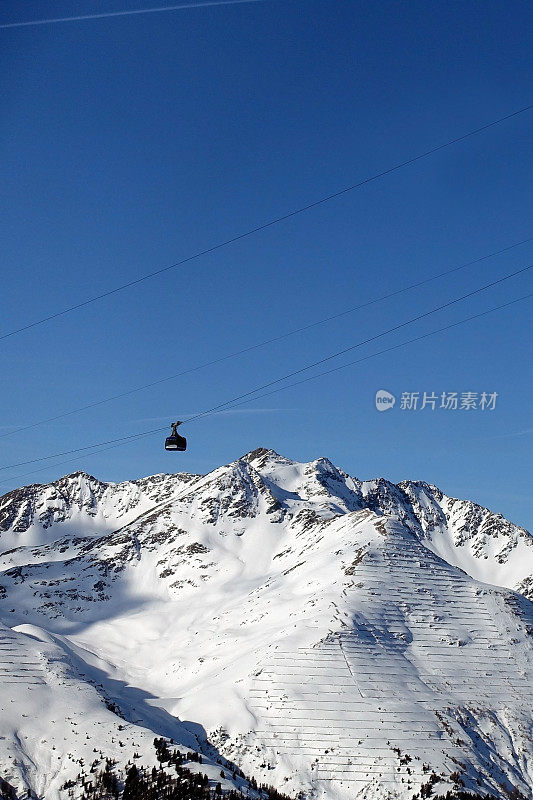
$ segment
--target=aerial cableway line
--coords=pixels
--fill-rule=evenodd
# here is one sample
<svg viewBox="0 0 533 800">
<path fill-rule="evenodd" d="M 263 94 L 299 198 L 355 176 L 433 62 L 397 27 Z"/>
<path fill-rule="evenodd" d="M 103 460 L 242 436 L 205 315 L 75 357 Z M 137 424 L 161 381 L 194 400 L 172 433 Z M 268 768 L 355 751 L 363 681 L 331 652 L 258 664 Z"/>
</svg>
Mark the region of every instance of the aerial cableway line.
<svg viewBox="0 0 533 800">
<path fill-rule="evenodd" d="M 533 109 L 532 103 L 517 110 L 418 154 L 351 185 L 347 186 L 300 207 L 184 258 L 170 265 L 151 272 L 35 321 L 0 335 L 0 341 L 29 330 L 80 309 L 184 265 L 279 224 L 349 193 L 366 185 L 431 156 L 438 152 L 488 130 Z"/>
<path fill-rule="evenodd" d="M 179 372 L 110 396 L 38 421 L 34 422 L 0 433 L 0 438 L 6 437 L 89 410 L 113 401 L 127 397 L 139 392 L 196 372 L 209 367 L 217 365 L 231 359 L 307 331 L 375 304 L 387 300 L 436 280 L 450 275 L 521 246 L 533 242 L 533 237 L 528 237 L 505 247 L 413 283 L 333 314 L 321 319 L 310 322 L 305 325 L 227 354 L 188 368 Z"/>
<path fill-rule="evenodd" d="M 339 365 L 330 369 L 301 379 L 295 382 L 274 388 L 269 391 L 251 398 L 247 398 L 238 402 L 226 401 L 233 404 L 227 408 L 209 411 L 195 417 L 197 419 L 216 415 L 232 409 L 251 401 L 259 400 L 295 386 L 308 382 L 369 360 L 378 356 L 395 351 L 438 334 L 455 328 L 467 323 L 484 317 L 490 314 L 510 307 L 516 304 L 533 298 L 533 293 L 528 293 L 512 300 L 431 331 L 363 357 L 354 361 Z M 36 460 L 40 461 L 66 454 L 92 450 L 88 455 L 97 455 L 101 453 L 167 430 L 167 426 L 107 441 L 45 457 Z M 0 484 L 5 483 L 66 464 L 71 463 L 77 459 L 70 460 L 46 466 L 36 470 L 2 480 Z"/>
<path fill-rule="evenodd" d="M 430 316 L 438 312 L 451 307 L 462 301 L 527 272 L 533 268 L 533 263 L 464 294 L 377 334 L 349 346 L 278 378 L 256 387 L 207 410 L 189 417 L 184 421 L 189 423 L 226 409 L 241 400 L 259 398 L 253 396 L 264 389 L 268 389 L 308 370 L 314 368 L 396 331 Z M 58 453 L 48 455 L 1 467 L 0 470 L 5 470 L 54 458 L 73 453 L 86 451 L 101 446 L 117 443 L 122 443 L 135 438 L 166 430 L 167 426 L 138 434 L 134 434 Z"/>
</svg>

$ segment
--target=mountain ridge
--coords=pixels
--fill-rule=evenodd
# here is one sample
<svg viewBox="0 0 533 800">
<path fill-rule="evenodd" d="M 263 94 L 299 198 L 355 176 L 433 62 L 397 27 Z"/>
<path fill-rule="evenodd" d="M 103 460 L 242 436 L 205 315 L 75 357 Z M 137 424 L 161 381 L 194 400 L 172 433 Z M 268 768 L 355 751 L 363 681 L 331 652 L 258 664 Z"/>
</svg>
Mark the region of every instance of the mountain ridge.
<svg viewBox="0 0 533 800">
<path fill-rule="evenodd" d="M 323 458 L 301 464 L 262 447 L 205 475 L 158 475 L 119 484 L 105 483 L 78 471 L 50 485 L 36 484 L 0 497 L 0 616 L 7 659 L 2 667 L 14 690 L 13 702 L 30 716 L 34 691 L 60 709 L 86 696 L 87 748 L 101 729 L 110 752 L 120 756 L 117 741 L 145 753 L 151 738 L 163 735 L 208 754 L 210 746 L 221 756 L 287 794 L 315 797 L 408 800 L 429 781 L 428 763 L 435 772 L 434 792 L 465 787 L 482 793 L 531 792 L 533 784 L 532 718 L 533 606 L 527 597 L 532 566 L 532 535 L 478 504 L 452 498 L 424 481 L 360 481 Z M 0 718 L 0 774 L 14 786 L 28 786 L 50 800 L 64 800 L 60 786 L 73 774 L 66 752 L 54 780 L 50 780 L 51 763 L 33 725 L 26 721 L 11 728 L 1 717 L 12 709 L 4 703 Z M 55 751 L 85 752 L 69 721 L 54 740 Z M 102 690 L 119 717 L 100 700 Z M 116 732 L 127 719 L 128 738 Z"/>
<path fill-rule="evenodd" d="M 533 546 L 533 536 L 525 529 L 506 520 L 502 515 L 474 502 L 449 496 L 438 487 L 425 481 L 405 479 L 396 484 L 384 478 L 361 481 L 350 476 L 323 456 L 309 463 L 308 467 L 316 470 L 316 479 L 326 492 L 335 496 L 335 484 L 341 484 L 348 493 L 352 510 L 367 508 L 381 514 L 397 516 L 446 559 L 455 558 L 452 562 L 463 569 L 458 553 L 466 554 L 469 567 L 475 567 L 473 577 L 487 579 L 481 564 L 493 539 L 507 538 L 499 551 L 491 554 L 503 565 L 518 545 Z M 104 512 L 105 525 L 100 532 L 117 532 L 133 521 L 127 514 L 137 507 L 141 516 L 151 509 L 146 505 L 153 500 L 157 500 L 151 508 L 154 512 L 165 498 L 171 501 L 176 498 L 176 481 L 192 491 L 196 483 L 221 470 L 230 469 L 233 465 L 246 464 L 260 473 L 263 485 L 269 476 L 260 472 L 273 464 L 290 466 L 293 462 L 270 449 L 259 447 L 236 460 L 205 475 L 182 472 L 167 474 L 163 473 L 118 483 L 101 480 L 81 470 L 68 474 L 49 484 L 38 483 L 12 490 L 0 497 L 0 547 L 7 532 L 24 533 L 31 527 L 37 512 L 35 505 L 40 493 L 46 495 L 38 521 L 44 529 L 67 519 L 62 516 L 63 506 L 77 507 L 93 518 L 98 515 L 97 506 L 105 494 L 113 505 L 113 496 L 125 495 L 114 514 Z M 533 598 L 533 576 L 529 573 L 502 584 Z M 279 499 L 272 497 L 272 512 L 283 512 Z M 440 541 L 433 541 L 436 533 Z"/>
</svg>

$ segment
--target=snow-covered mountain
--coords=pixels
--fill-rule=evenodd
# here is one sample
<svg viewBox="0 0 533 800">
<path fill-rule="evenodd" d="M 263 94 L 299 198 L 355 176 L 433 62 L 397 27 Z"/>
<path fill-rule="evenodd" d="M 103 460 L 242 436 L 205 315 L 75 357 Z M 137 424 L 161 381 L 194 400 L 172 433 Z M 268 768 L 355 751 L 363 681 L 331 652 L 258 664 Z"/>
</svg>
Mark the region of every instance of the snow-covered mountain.
<svg viewBox="0 0 533 800">
<path fill-rule="evenodd" d="M 533 536 L 477 504 L 448 497 L 434 486 L 420 482 L 359 481 L 323 459 L 303 465 L 261 448 L 205 476 L 181 473 L 110 485 L 78 471 L 50 485 L 25 487 L 0 497 L 0 647 L 2 682 L 0 705 L 0 776 L 21 791 L 25 786 L 47 799 L 65 796 L 64 784 L 99 753 L 124 763 L 136 753 L 153 760 L 153 736 L 172 737 L 180 748 L 204 753 L 203 771 L 216 780 L 223 760 L 292 796 L 347 798 L 409 798 L 429 783 L 437 794 L 455 786 L 503 797 L 514 789 L 527 798 L 533 794 L 533 653 Z M 238 775 L 222 784 L 249 791 Z"/>
</svg>

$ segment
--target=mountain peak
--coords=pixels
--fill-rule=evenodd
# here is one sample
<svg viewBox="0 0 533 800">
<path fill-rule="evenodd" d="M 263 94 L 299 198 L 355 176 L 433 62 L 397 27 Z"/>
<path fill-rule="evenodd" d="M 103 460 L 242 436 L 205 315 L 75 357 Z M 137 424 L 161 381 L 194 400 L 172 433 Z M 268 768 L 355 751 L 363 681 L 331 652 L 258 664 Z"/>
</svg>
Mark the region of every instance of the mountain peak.
<svg viewBox="0 0 533 800">
<path fill-rule="evenodd" d="M 248 462 L 259 468 L 271 460 L 277 462 L 292 463 L 291 460 L 278 453 L 272 448 L 259 447 L 242 456 L 239 460 Z"/>
<path fill-rule="evenodd" d="M 61 483 L 69 481 L 78 481 L 82 480 L 99 484 L 105 484 L 105 483 L 91 474 L 86 472 L 82 470 L 76 470 L 76 471 L 65 475 L 60 478 L 53 483 Z"/>
</svg>

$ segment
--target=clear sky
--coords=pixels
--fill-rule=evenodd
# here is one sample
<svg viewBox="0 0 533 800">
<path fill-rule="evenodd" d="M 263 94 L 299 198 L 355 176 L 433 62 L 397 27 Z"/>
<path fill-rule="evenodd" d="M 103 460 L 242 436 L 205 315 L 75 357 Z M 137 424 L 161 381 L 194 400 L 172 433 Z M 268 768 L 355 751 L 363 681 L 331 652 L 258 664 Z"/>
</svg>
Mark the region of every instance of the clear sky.
<svg viewBox="0 0 533 800">
<path fill-rule="evenodd" d="M 2 191 L 0 216 L 2 267 L 0 335 L 174 262 L 532 103 L 532 7 L 530 2 L 357 2 L 353 0 L 267 0 L 259 2 L 0 29 Z M 533 242 L 302 334 L 67 418 L 4 437 L 12 430 L 190 368 L 364 302 L 532 236 L 533 110 L 355 191 L 212 254 L 0 343 L 1 467 L 158 427 L 211 407 L 532 263 Z M 204 472 L 262 445 L 302 461 L 323 455 L 359 478 L 419 479 L 435 483 L 450 495 L 474 499 L 533 529 L 531 450 L 532 440 L 531 299 L 458 328 L 183 428 L 190 447 L 183 455 L 165 453 L 161 433 L 95 455 L 81 454 L 0 471 L 1 490 L 83 469 L 107 481 L 170 471 Z M 335 367 L 533 291 L 533 275 L 528 272 L 332 362 Z M 171 5 L 133 0 L 3 0 L 0 23 Z M 401 393 L 444 392 L 498 392 L 495 410 L 400 409 Z M 380 388 L 397 395 L 395 408 L 379 414 L 373 398 Z"/>
</svg>

